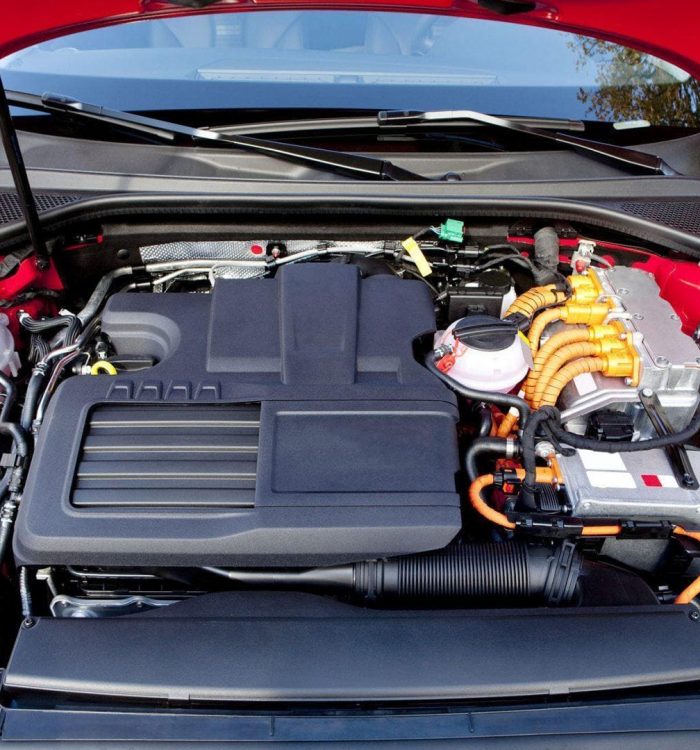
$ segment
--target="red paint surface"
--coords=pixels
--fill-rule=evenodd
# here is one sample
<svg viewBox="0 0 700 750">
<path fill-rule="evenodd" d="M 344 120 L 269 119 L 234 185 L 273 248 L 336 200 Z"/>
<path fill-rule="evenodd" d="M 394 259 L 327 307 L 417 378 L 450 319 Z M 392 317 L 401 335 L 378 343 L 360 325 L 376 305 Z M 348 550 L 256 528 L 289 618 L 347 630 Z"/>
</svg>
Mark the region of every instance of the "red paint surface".
<svg viewBox="0 0 700 750">
<path fill-rule="evenodd" d="M 48 290 L 59 291 L 63 290 L 63 284 L 52 262 L 48 268 L 42 271 L 38 269 L 32 257 L 21 262 L 15 273 L 8 277 L 0 280 L 0 301 L 11 301 L 19 295 L 32 290 Z M 45 315 L 53 315 L 57 311 L 55 301 L 47 298 L 36 297 L 19 304 L 6 307 L 0 307 L 0 313 L 7 315 L 9 319 L 8 326 L 15 339 L 16 346 L 21 348 L 25 343 L 16 314 L 23 310 L 36 318 Z"/>
<path fill-rule="evenodd" d="M 700 266 L 691 262 L 678 261 L 651 255 L 645 262 L 634 263 L 633 267 L 642 269 L 653 274 L 660 289 L 660 296 L 669 302 L 681 319 L 683 331 L 691 336 L 700 324 Z"/>
</svg>

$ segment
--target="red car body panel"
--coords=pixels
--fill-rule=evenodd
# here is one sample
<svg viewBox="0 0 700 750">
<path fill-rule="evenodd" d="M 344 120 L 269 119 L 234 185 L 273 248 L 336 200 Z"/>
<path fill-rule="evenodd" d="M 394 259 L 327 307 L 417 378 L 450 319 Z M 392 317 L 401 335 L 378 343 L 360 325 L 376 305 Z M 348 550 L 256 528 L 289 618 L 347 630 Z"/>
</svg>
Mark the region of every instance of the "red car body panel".
<svg viewBox="0 0 700 750">
<path fill-rule="evenodd" d="M 700 45 L 696 39 L 700 25 L 700 2 L 693 0 L 556 0 L 537 2 L 537 7 L 531 11 L 505 16 L 481 7 L 476 0 L 221 0 L 205 8 L 197 9 L 183 7 L 182 0 L 168 2 L 158 0 L 6 0 L 0 30 L 0 57 L 35 43 L 76 31 L 142 19 L 171 17 L 199 13 L 245 11 L 260 9 L 353 9 L 400 10 L 506 20 L 510 22 L 541 26 L 603 38 L 653 54 L 675 64 L 700 78 Z"/>
</svg>

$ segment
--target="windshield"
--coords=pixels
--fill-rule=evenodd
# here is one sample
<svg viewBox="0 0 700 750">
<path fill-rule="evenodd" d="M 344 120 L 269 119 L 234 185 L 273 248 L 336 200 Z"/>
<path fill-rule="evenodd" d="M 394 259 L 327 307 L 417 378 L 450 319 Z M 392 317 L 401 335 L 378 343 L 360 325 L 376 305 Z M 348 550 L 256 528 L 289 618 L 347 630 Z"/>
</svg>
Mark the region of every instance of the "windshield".
<svg viewBox="0 0 700 750">
<path fill-rule="evenodd" d="M 698 82 L 683 71 L 656 58 L 613 44 L 562 32 L 508 23 L 414 13 L 351 11 L 275 11 L 263 10 L 144 21 L 74 34 L 36 45 L 0 60 L 0 70 L 7 88 L 38 93 L 53 91 L 121 110 L 293 108 L 374 110 L 381 109 L 473 109 L 494 114 L 618 121 L 646 121 L 653 125 L 698 125 Z"/>
</svg>

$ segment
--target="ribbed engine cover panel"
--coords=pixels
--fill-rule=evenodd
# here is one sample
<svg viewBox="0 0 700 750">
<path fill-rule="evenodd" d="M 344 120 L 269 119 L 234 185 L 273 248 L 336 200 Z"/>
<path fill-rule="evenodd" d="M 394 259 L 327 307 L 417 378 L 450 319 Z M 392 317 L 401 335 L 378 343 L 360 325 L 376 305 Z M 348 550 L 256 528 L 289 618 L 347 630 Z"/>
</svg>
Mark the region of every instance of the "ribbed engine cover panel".
<svg viewBox="0 0 700 750">
<path fill-rule="evenodd" d="M 71 501 L 77 507 L 244 507 L 253 507 L 257 464 L 260 417 L 259 405 L 195 406 L 160 405 L 146 408 L 113 405 L 97 407 L 90 415 L 81 449 Z"/>
</svg>

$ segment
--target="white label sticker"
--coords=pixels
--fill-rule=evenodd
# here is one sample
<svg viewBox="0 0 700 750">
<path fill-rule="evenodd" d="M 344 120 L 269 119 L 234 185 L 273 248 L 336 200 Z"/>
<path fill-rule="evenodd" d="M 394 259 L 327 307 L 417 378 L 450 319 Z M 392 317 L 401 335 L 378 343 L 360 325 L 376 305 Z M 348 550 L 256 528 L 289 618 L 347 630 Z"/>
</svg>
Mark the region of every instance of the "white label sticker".
<svg viewBox="0 0 700 750">
<path fill-rule="evenodd" d="M 573 380 L 579 395 L 583 396 L 596 391 L 597 387 L 595 380 L 592 373 L 583 373 L 578 375 Z"/>
<path fill-rule="evenodd" d="M 627 469 L 622 457 L 619 453 L 605 453 L 587 450 L 579 450 L 578 453 L 584 466 L 588 470 L 615 471 L 626 471 Z"/>
<path fill-rule="evenodd" d="M 667 488 L 678 488 L 678 483 L 673 475 L 657 475 L 657 477 L 660 482 L 662 487 Z"/>
<path fill-rule="evenodd" d="M 631 474 L 627 472 L 613 471 L 587 471 L 590 484 L 594 487 L 603 488 L 632 489 L 636 488 L 635 480 Z"/>
</svg>

